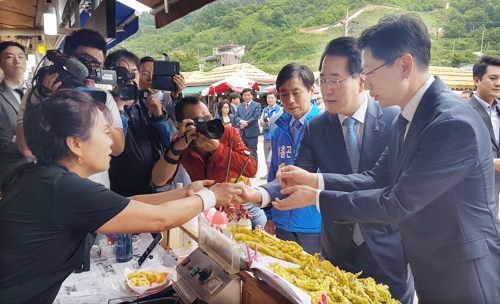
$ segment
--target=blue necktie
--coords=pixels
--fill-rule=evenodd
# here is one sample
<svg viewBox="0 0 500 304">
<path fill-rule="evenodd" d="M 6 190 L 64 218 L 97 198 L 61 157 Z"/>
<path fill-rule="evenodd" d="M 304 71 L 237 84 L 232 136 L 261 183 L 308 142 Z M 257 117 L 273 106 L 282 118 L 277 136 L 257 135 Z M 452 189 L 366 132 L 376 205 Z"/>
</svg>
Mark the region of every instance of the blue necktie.
<svg viewBox="0 0 500 304">
<path fill-rule="evenodd" d="M 346 148 L 351 166 L 352 173 L 357 173 L 358 171 L 360 155 L 359 149 L 358 140 L 354 127 L 356 121 L 353 117 L 349 117 L 344 120 L 343 125 L 347 128 L 345 136 L 345 140 Z M 355 222 L 353 229 L 352 235 L 352 239 L 357 246 L 363 244 L 364 240 L 359 224 Z"/>
<path fill-rule="evenodd" d="M 299 138 L 299 136 L 302 124 L 299 120 L 295 120 L 292 124 L 291 129 L 291 133 L 294 145 L 295 145 L 297 141 Z"/>
<path fill-rule="evenodd" d="M 354 127 L 356 121 L 353 117 L 349 117 L 344 120 L 343 124 L 347 129 L 345 135 L 345 139 L 346 151 L 347 151 L 351 167 L 353 173 L 357 173 L 358 171 L 360 154 L 359 150 L 358 139 Z"/>
</svg>

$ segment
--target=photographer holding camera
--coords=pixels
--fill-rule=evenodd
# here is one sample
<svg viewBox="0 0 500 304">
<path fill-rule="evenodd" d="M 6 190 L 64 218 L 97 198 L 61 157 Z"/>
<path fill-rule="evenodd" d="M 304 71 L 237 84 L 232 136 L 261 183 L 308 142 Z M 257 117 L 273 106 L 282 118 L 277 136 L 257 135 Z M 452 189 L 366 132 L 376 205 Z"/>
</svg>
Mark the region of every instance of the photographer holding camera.
<svg viewBox="0 0 500 304">
<path fill-rule="evenodd" d="M 105 61 L 105 68 L 117 71 L 119 82 L 113 89 L 113 94 L 121 114 L 125 136 L 125 148 L 122 154 L 112 158 L 109 169 L 111 186 L 111 190 L 124 196 L 153 193 L 168 190 L 174 186 L 159 189 L 151 181 L 151 172 L 154 164 L 161 156 L 170 142 L 171 136 L 166 111 L 150 87 L 138 92 L 137 84 L 140 80 L 139 68 L 141 64 L 139 58 L 129 51 L 122 49 L 109 54 Z M 182 179 L 174 181 L 185 184 L 190 183 L 190 179 L 185 172 L 177 175 Z M 125 68 L 126 72 L 121 71 Z"/>
<path fill-rule="evenodd" d="M 54 51 L 47 51 L 47 58 L 51 53 L 54 58 L 48 60 L 61 60 L 60 57 L 69 57 L 65 64 L 57 72 L 40 75 L 42 68 L 38 71 L 34 78 L 39 80 L 34 87 L 25 93 L 19 111 L 17 119 L 17 144 L 22 154 L 29 158 L 34 159 L 37 155 L 33 155 L 26 143 L 24 135 L 23 118 L 27 103 L 36 103 L 42 101 L 46 96 L 42 96 L 40 92 L 49 94 L 65 87 L 75 88 L 79 86 L 90 88 L 95 88 L 95 82 L 88 73 L 86 64 L 79 62 L 84 58 L 92 61 L 95 69 L 99 69 L 103 64 L 105 55 L 107 51 L 107 45 L 105 40 L 98 32 L 87 29 L 81 29 L 66 37 L 64 45 L 64 56 L 60 55 Z M 111 147 L 112 155 L 118 155 L 123 152 L 125 143 L 122 124 L 117 106 L 110 94 L 107 94 L 103 91 L 102 95 L 106 94 L 104 103 L 111 113 L 112 118 L 109 137 L 114 141 Z M 107 171 L 91 175 L 90 180 L 101 183 L 109 188 L 109 180 Z M 64 73 L 68 75 L 61 75 Z"/>
<path fill-rule="evenodd" d="M 241 176 L 248 177 L 254 176 L 257 171 L 257 164 L 254 158 L 248 156 L 250 151 L 244 143 L 237 129 L 229 125 L 223 125 L 220 120 L 213 120 L 207 105 L 197 98 L 193 97 L 184 97 L 175 104 L 175 114 L 178 122 L 179 136 L 175 137 L 160 160 L 155 164 L 152 174 L 152 180 L 155 185 L 160 186 L 170 181 L 180 164 L 184 167 L 193 181 L 209 179 L 219 183 L 224 182 L 231 140 L 233 138 L 228 179 L 237 177 L 239 173 L 243 168 L 248 158 L 248 162 Z M 252 221 L 252 226 L 259 225 L 264 226 L 266 222 L 265 213 L 251 204 L 247 204 L 248 210 L 253 214 Z M 249 186 L 249 178 L 246 182 Z"/>
</svg>

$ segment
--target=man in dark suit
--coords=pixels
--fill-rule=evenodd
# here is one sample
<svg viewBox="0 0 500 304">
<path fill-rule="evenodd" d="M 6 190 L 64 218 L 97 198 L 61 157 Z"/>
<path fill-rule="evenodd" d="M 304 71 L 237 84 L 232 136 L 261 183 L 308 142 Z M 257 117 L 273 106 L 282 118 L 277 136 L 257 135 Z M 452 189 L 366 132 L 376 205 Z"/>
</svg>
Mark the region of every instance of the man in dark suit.
<svg viewBox="0 0 500 304">
<path fill-rule="evenodd" d="M 294 165 L 311 172 L 323 172 L 347 174 L 365 171 L 373 168 L 376 162 L 387 147 L 391 123 L 401 110 L 397 107 L 383 108 L 364 91 L 364 79 L 360 76 L 361 68 L 361 54 L 357 47 L 357 40 L 348 36 L 332 40 L 327 46 L 321 60 L 319 77 L 316 81 L 320 88 L 327 109 L 324 113 L 310 120 L 305 129 Z M 408 271 L 406 257 L 404 256 L 398 224 L 375 224 L 371 223 L 349 224 L 340 224 L 328 217 L 322 217 L 321 230 L 321 255 L 342 269 L 354 273 L 362 271 L 361 277 L 373 277 L 376 282 L 388 285 L 392 296 L 404 303 L 413 303 L 414 291 L 413 280 Z M 280 193 L 281 188 L 276 181 L 260 186 L 267 190 L 270 198 L 283 197 Z M 356 134 L 356 151 L 350 151 L 349 132 L 346 123 L 354 118 L 353 130 Z M 258 201 L 261 188 L 256 197 L 253 201 Z M 265 205 L 269 202 L 261 201 Z"/>
<path fill-rule="evenodd" d="M 498 206 L 498 202 L 500 191 L 500 155 L 499 144 L 500 122 L 500 105 L 498 99 L 500 96 L 500 57 L 484 56 L 473 66 L 473 77 L 476 88 L 476 93 L 470 98 L 469 102 L 482 118 L 489 132 L 493 152 L 495 173 L 495 198 Z"/>
<path fill-rule="evenodd" d="M 235 116 L 235 122 L 239 127 L 241 136 L 245 145 L 252 150 L 252 155 L 258 163 L 257 149 L 258 138 L 260 131 L 258 123 L 260 117 L 261 109 L 260 103 L 253 101 L 252 89 L 246 87 L 242 92 L 242 97 L 244 102 L 240 104 L 237 108 L 237 112 Z"/>
<path fill-rule="evenodd" d="M 430 51 L 431 45 L 426 26 L 419 17 L 412 15 L 383 17 L 377 25 L 362 32 L 359 45 L 362 50 L 362 75 L 371 95 L 383 105 L 399 105 L 403 111 L 392 124 L 389 145 L 373 169 L 360 174 L 313 174 L 291 165 L 278 171 L 277 180 L 285 189 L 281 192 L 290 196 L 272 203 L 276 208 L 285 210 L 315 204 L 323 216 L 339 222 L 399 223 L 404 250 L 413 274 L 418 299 L 423 303 L 500 303 L 500 246 L 498 210 L 495 203 L 491 143 L 488 131 L 480 117 L 469 105 L 448 89 L 440 79 L 429 74 Z"/>
<path fill-rule="evenodd" d="M 27 59 L 24 46 L 16 42 L 7 41 L 0 43 L 0 68 L 3 71 L 4 77 L 0 84 L 0 181 L 4 178 L 6 174 L 18 164 L 26 161 L 26 159 L 19 150 L 16 144 L 16 120 L 20 104 L 27 86 L 24 80 L 24 73 L 26 70 L 26 63 Z"/>
</svg>

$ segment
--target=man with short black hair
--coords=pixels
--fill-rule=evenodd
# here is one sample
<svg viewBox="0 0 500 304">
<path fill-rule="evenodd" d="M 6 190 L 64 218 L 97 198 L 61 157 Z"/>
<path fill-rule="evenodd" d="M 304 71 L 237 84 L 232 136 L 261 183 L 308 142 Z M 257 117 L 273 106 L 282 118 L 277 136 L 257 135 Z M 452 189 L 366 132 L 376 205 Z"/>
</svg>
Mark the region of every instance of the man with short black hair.
<svg viewBox="0 0 500 304">
<path fill-rule="evenodd" d="M 229 101 L 231 105 L 231 114 L 236 115 L 237 111 L 237 107 L 241 104 L 241 98 L 240 94 L 236 92 L 231 92 L 233 93 L 229 94 Z"/>
<path fill-rule="evenodd" d="M 186 87 L 184 76 L 181 72 L 179 75 L 174 75 L 173 80 L 179 88 L 177 92 L 163 92 L 159 90 L 152 89 L 154 92 L 156 97 L 160 102 L 166 111 L 170 127 L 171 127 L 172 136 L 176 135 L 178 130 L 177 131 L 175 112 L 175 104 L 174 100 L 179 100 L 182 96 L 182 92 Z M 148 90 L 152 85 L 152 77 L 154 73 L 154 63 L 155 59 L 151 57 L 147 56 L 142 58 L 141 57 L 139 71 L 140 75 L 138 85 L 140 90 Z"/>
<path fill-rule="evenodd" d="M 175 112 L 179 129 L 179 136 L 173 138 L 172 142 L 164 153 L 163 157 L 155 164 L 152 174 L 152 179 L 156 186 L 161 186 L 170 182 L 180 164 L 186 169 L 192 181 L 205 180 L 212 180 L 216 183 L 224 182 L 230 147 L 231 138 L 233 138 L 228 178 L 236 178 L 243 168 L 248 156 L 245 152 L 248 148 L 242 140 L 238 130 L 230 125 L 223 125 L 224 131 L 220 140 L 213 139 L 197 131 L 193 123 L 195 119 L 203 119 L 211 122 L 212 117 L 206 104 L 195 97 L 184 97 L 176 103 Z M 257 225 L 264 226 L 266 221 L 263 211 L 249 203 L 248 210 L 253 214 L 252 221 L 253 228 Z M 241 175 L 248 178 L 255 175 L 257 171 L 256 161 L 251 157 Z"/>
<path fill-rule="evenodd" d="M 461 93 L 461 98 L 466 101 L 469 101 L 473 95 L 473 92 L 470 90 L 466 90 Z"/>
<path fill-rule="evenodd" d="M 16 144 L 16 121 L 21 101 L 28 87 L 24 80 L 24 72 L 26 71 L 27 55 L 24 46 L 16 42 L 6 41 L 0 43 L 0 68 L 3 72 L 3 79 L 0 83 L 0 181 L 15 167 L 21 163 L 26 162 L 26 158 L 20 152 Z"/>
<path fill-rule="evenodd" d="M 260 130 L 258 122 L 260 117 L 261 109 L 260 103 L 253 101 L 253 90 L 250 88 L 245 88 L 242 92 L 242 97 L 244 102 L 239 105 L 235 117 L 235 122 L 239 127 L 240 133 L 244 143 L 247 147 L 251 149 L 252 154 L 258 164 L 257 146 L 258 144 L 258 137 L 260 134 Z"/>
<path fill-rule="evenodd" d="M 84 53 L 93 57 L 98 61 L 100 66 L 103 66 L 107 48 L 106 41 L 98 32 L 88 29 L 80 29 L 65 38 L 64 53 L 69 56 L 74 56 L 76 52 Z M 110 122 L 109 135 L 113 142 L 111 146 L 112 153 L 111 154 L 115 156 L 120 154 L 124 151 L 125 142 L 122 123 L 117 106 L 111 94 L 107 93 L 105 104 L 110 111 L 113 120 Z M 35 93 L 27 92 L 22 101 L 17 118 L 17 142 L 19 149 L 26 157 L 35 158 L 32 154 L 25 141 L 23 127 L 23 118 L 28 96 L 33 99 L 30 102 L 38 98 Z M 42 85 L 45 89 L 53 92 L 58 90 L 63 82 L 58 81 L 59 76 L 58 72 L 44 77 Z M 109 187 L 109 179 L 107 171 L 91 175 L 90 179 Z M 95 87 L 95 81 L 88 78 L 81 78 L 77 80 L 82 86 L 86 86 L 91 88 Z"/>
<path fill-rule="evenodd" d="M 495 198 L 497 202 L 497 209 L 499 204 L 500 184 L 500 107 L 499 101 L 500 93 L 500 57 L 488 56 L 484 56 L 473 66 L 473 78 L 476 89 L 476 93 L 470 98 L 469 102 L 482 118 L 489 132 L 493 152 L 495 173 Z"/>
<path fill-rule="evenodd" d="M 429 74 L 431 43 L 427 27 L 417 15 L 385 16 L 374 26 L 363 31 L 359 45 L 362 51 L 362 76 L 371 95 L 383 106 L 398 105 L 403 111 L 392 124 L 389 145 L 373 169 L 359 174 L 310 173 L 293 166 L 281 168 L 276 178 L 289 197 L 272 203 L 277 208 L 283 211 L 315 204 L 323 216 L 339 223 L 399 223 L 403 248 L 413 274 L 417 298 L 423 303 L 500 303 L 500 271 L 500 224 L 494 191 L 494 172 L 490 138 L 487 128 L 479 115 L 455 93 L 448 89 L 440 79 Z"/>
<path fill-rule="evenodd" d="M 123 196 L 129 196 L 167 191 L 175 187 L 175 182 L 181 182 L 186 185 L 191 182 L 184 170 L 178 179 L 162 188 L 156 187 L 151 180 L 151 172 L 154 165 L 159 159 L 172 139 L 166 111 L 152 89 L 143 82 L 143 89 L 149 93 L 147 98 L 140 97 L 136 100 L 121 100 L 115 95 L 115 100 L 121 113 L 125 136 L 125 149 L 120 155 L 112 157 L 109 171 L 111 190 Z M 141 83 L 139 72 L 140 61 L 138 57 L 125 49 L 121 49 L 109 54 L 105 61 L 105 68 L 124 67 L 131 73 L 135 74 L 132 84 Z M 179 86 L 180 91 L 184 88 Z"/>
</svg>

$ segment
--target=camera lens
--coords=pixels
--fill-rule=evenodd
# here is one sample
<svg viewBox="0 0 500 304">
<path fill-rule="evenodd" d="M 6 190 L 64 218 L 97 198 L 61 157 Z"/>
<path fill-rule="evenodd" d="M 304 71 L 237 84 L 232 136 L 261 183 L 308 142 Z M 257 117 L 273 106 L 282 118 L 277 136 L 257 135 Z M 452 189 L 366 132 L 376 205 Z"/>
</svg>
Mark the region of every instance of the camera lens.
<svg viewBox="0 0 500 304">
<path fill-rule="evenodd" d="M 207 122 L 207 129 L 206 127 L 207 135 L 208 137 L 214 139 L 221 139 L 224 132 L 224 128 L 222 122 L 219 120 L 212 120 Z"/>
</svg>

